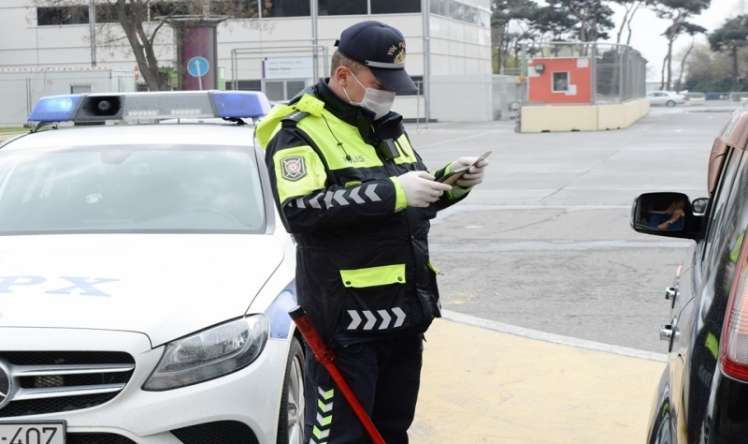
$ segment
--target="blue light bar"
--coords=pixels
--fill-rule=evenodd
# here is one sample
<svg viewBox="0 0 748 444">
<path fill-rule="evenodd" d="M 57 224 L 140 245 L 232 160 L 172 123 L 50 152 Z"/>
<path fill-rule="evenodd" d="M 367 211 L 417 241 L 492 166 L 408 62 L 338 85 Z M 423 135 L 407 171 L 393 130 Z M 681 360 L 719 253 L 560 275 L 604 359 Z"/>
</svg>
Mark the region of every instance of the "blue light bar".
<svg viewBox="0 0 748 444">
<path fill-rule="evenodd" d="M 197 118 L 258 118 L 267 114 L 271 108 L 266 96 L 262 92 L 246 91 L 173 91 L 166 92 L 91 94 L 50 96 L 39 99 L 27 121 L 44 123 L 70 121 L 84 123 L 122 120 L 130 122 L 155 121 L 170 119 Z"/>
<path fill-rule="evenodd" d="M 61 95 L 59 96 L 49 96 L 41 98 L 34 107 L 28 118 L 28 121 L 35 122 L 56 122 L 73 120 L 76 113 L 82 100 L 83 96 L 79 95 Z"/>
<path fill-rule="evenodd" d="M 217 117 L 230 118 L 257 118 L 266 115 L 270 109 L 270 105 L 266 96 L 262 92 L 246 91 L 211 91 L 210 94 Z"/>
</svg>

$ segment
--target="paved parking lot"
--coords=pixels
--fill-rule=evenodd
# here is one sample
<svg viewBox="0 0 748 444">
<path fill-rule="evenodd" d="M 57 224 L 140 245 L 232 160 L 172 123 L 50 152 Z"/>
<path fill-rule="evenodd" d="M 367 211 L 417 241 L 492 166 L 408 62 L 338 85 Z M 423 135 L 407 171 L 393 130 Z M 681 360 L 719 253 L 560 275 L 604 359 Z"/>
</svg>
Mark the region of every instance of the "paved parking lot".
<svg viewBox="0 0 748 444">
<path fill-rule="evenodd" d="M 422 154 L 431 165 L 442 165 L 456 156 L 494 150 L 486 183 L 458 207 L 446 211 L 435 220 L 432 235 L 432 257 L 442 267 L 441 292 L 448 319 L 437 320 L 429 333 L 426 347 L 421 397 L 411 435 L 415 443 L 443 442 L 462 443 L 631 443 L 645 440 L 651 405 L 663 367 L 664 347 L 657 339 L 658 328 L 670 313 L 662 295 L 678 264 L 687 259 L 691 242 L 640 235 L 629 229 L 630 204 L 638 194 L 650 191 L 683 191 L 692 197 L 705 196 L 706 161 L 711 143 L 732 111 L 730 107 L 706 108 L 657 109 L 633 128 L 614 132 L 523 135 L 514 133 L 511 124 L 433 125 L 427 130 L 411 129 Z"/>
<path fill-rule="evenodd" d="M 713 140 L 731 114 L 732 106 L 666 109 L 654 108 L 650 115 L 631 128 L 619 131 L 587 133 L 517 134 L 509 121 L 485 124 L 431 124 L 428 129 L 410 128 L 411 136 L 429 165 L 439 166 L 460 155 L 477 155 L 489 149 L 494 150 L 485 183 L 462 203 L 442 213 L 434 222 L 431 239 L 433 260 L 444 273 L 440 280 L 443 302 L 448 309 L 506 323 L 564 335 L 660 353 L 664 351 L 657 334 L 669 311 L 663 296 L 679 264 L 686 259 L 691 242 L 641 235 L 629 228 L 630 203 L 640 193 L 652 191 L 682 191 L 693 197 L 705 196 L 707 158 Z"/>
</svg>

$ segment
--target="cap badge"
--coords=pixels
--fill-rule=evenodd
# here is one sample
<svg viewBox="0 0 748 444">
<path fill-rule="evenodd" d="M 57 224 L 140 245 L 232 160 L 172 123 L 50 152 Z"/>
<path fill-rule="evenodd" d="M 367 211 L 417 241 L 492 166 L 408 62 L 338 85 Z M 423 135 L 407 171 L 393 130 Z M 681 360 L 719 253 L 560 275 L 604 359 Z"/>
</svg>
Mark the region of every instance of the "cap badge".
<svg viewBox="0 0 748 444">
<path fill-rule="evenodd" d="M 387 53 L 393 57 L 393 63 L 398 64 L 404 64 L 405 62 L 406 51 L 404 42 L 400 42 L 396 45 L 392 45 L 389 49 Z"/>
</svg>

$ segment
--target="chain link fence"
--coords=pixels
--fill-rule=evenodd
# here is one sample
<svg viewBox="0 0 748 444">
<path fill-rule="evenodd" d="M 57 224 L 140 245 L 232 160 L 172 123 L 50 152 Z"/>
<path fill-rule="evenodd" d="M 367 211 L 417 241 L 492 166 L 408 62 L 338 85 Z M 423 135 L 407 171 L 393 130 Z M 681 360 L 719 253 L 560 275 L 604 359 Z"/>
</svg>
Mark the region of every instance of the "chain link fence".
<svg viewBox="0 0 748 444">
<path fill-rule="evenodd" d="M 105 92 L 130 92 L 135 90 L 135 80 L 132 72 L 106 69 L 83 69 L 77 68 L 61 69 L 0 69 L 0 96 L 4 99 L 0 105 L 0 127 L 20 126 L 26 122 L 27 117 L 40 97 L 54 95 L 75 94 Z"/>
<path fill-rule="evenodd" d="M 526 45 L 522 50 L 523 68 L 526 76 L 531 77 L 539 75 L 530 65 L 537 64 L 541 61 L 550 66 L 563 66 L 563 60 L 576 60 L 576 66 L 572 66 L 566 78 L 568 83 L 581 82 L 585 84 L 575 84 L 575 91 L 589 91 L 589 97 L 585 95 L 582 103 L 602 104 L 607 103 L 620 103 L 646 96 L 646 61 L 639 52 L 629 46 L 610 43 L 588 42 L 548 42 Z M 525 102 L 533 103 L 532 97 L 528 96 Z M 554 70 L 550 75 L 561 74 L 561 71 Z M 548 81 L 553 82 L 558 81 L 555 77 Z M 563 100 L 567 104 L 573 100 Z M 557 92 L 555 84 L 552 91 Z M 565 94 L 566 98 L 571 94 Z"/>
</svg>

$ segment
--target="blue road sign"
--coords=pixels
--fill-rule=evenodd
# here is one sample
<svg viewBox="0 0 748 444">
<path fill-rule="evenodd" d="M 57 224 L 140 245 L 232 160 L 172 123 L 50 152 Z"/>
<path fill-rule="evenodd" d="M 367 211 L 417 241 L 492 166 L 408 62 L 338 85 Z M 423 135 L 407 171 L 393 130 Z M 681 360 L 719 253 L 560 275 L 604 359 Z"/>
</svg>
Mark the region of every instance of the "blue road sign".
<svg viewBox="0 0 748 444">
<path fill-rule="evenodd" d="M 204 76 L 208 73 L 209 69 L 209 62 L 207 58 L 200 56 L 196 56 L 189 59 L 187 63 L 187 71 L 190 76 L 199 78 Z"/>
</svg>

